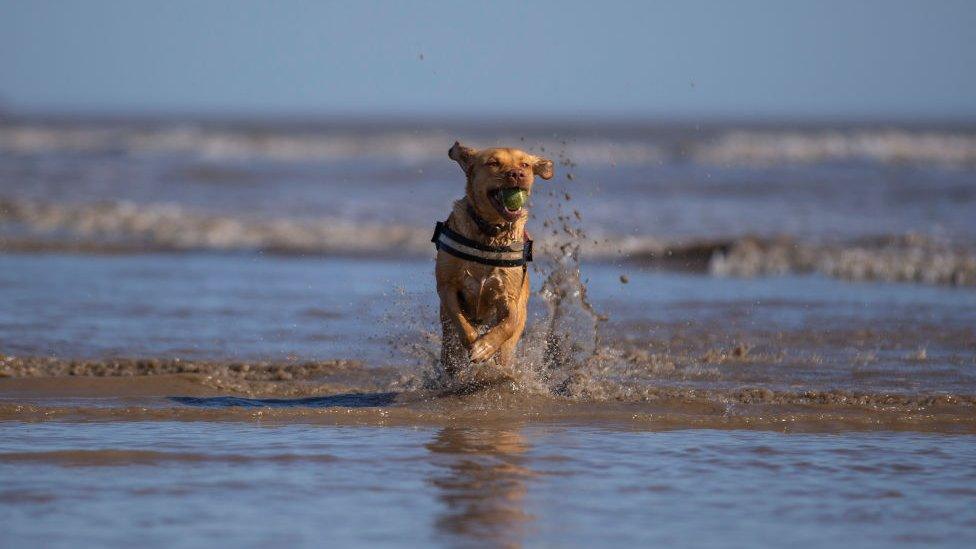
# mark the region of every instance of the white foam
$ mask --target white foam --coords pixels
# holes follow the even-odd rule
[[[101,244],[122,244],[146,251],[161,250],[270,251],[295,254],[304,253],[426,257],[433,253],[428,227],[357,222],[339,218],[265,218],[211,214],[168,203],[139,204],[127,201],[109,201],[93,203],[60,203],[0,198],[0,238],[14,234],[45,243],[84,243],[94,250]],[[704,269],[718,276],[754,276],[815,272],[844,279],[901,281],[968,286],[976,285],[976,253],[970,248],[921,235],[894,236],[869,242],[809,243],[786,238],[765,240],[747,237],[698,240],[660,238],[649,235],[602,235],[591,239],[572,231],[571,247],[586,260],[635,260],[675,266],[682,269]],[[567,241],[542,235],[536,242],[539,257],[558,258],[565,254]]]
[[[716,134],[676,133],[652,138],[610,137],[526,139],[517,135],[496,135],[475,139],[479,146],[517,144],[533,151],[562,151],[564,157],[579,163],[611,165],[650,165],[687,157],[696,162],[727,165],[762,165],[776,163],[809,163],[829,161],[868,161],[886,163],[931,163],[961,166],[976,166],[976,135],[971,132],[920,131],[897,129],[821,130],[730,130]],[[0,124],[0,152],[19,154],[50,153],[54,152],[148,154],[180,154],[212,160],[333,161],[352,159],[377,158],[413,163],[444,159],[446,146],[459,136],[436,130],[414,131],[390,130],[368,133],[345,131],[300,131],[266,128],[258,130],[217,128],[194,124],[175,124],[149,128],[117,124],[82,123],[69,125],[47,125],[38,123]]]
[[[165,203],[141,204],[125,201],[113,201],[85,204],[65,204],[23,200],[0,200],[0,222],[20,224],[34,234],[68,233],[74,240],[78,237],[96,242],[141,244],[145,249],[272,250],[295,253],[416,254],[430,251],[428,231],[399,225],[366,225],[336,218],[297,219],[281,218],[265,219],[223,216],[188,210],[178,205]]]
[[[976,165],[976,135],[960,133],[931,132],[913,132],[892,129],[880,130],[799,132],[783,131],[734,131],[723,135],[714,142],[699,146],[693,155],[698,161],[719,164],[811,163],[829,161],[874,161],[884,163],[931,163],[955,165]]]
[[[121,126],[50,126],[25,124],[21,125],[0,126],[0,152],[23,154],[63,152],[83,153],[180,154],[212,160],[332,161],[372,158],[414,163],[445,159],[447,146],[457,137],[437,130],[424,132],[390,131],[373,134],[226,130],[208,129],[198,126],[171,126],[153,129],[140,129]],[[579,140],[564,145],[554,140],[526,141],[516,136],[481,139],[480,146],[520,143],[529,150],[554,150],[558,147],[578,161],[592,163],[652,163],[666,158],[663,149],[652,143],[598,139]]]

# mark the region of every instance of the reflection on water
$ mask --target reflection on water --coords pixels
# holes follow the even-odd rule
[[[683,429],[661,431],[624,429],[609,423],[544,422],[534,418],[509,423],[458,415],[447,429],[424,426],[329,425],[250,418],[239,421],[0,421],[0,547],[136,547],[152,549],[183,545],[204,546],[370,547],[377,546],[438,547],[524,546],[537,547],[976,547],[976,436],[894,432],[778,433],[774,431]]]
[[[429,481],[436,487],[438,499],[445,505],[444,511],[436,520],[436,529],[450,539],[463,539],[510,546],[519,545],[527,524],[533,517],[524,510],[524,501],[528,489],[527,482],[536,475],[526,464],[529,445],[518,429],[471,428],[449,427],[441,430],[427,446],[433,463],[442,469]]]

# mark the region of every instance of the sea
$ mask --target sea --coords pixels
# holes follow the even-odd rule
[[[507,547],[531,546],[852,547],[968,547],[976,543],[976,125],[926,122],[443,119],[34,114],[0,117],[0,546],[13,547],[268,545]],[[456,139],[472,147],[513,146],[554,160],[557,175],[534,185],[528,227],[535,244],[528,326],[517,354],[515,381],[459,391],[442,372],[431,232],[464,192],[464,175],[446,153]]]

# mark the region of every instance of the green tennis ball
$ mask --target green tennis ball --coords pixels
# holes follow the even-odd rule
[[[525,203],[528,197],[528,192],[521,189],[504,189],[502,192],[502,201],[506,208],[513,211],[521,209]]]

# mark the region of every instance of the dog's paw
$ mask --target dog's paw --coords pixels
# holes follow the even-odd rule
[[[482,338],[473,343],[470,350],[470,358],[472,362],[477,362],[486,360],[495,354],[496,350],[494,345]]]

